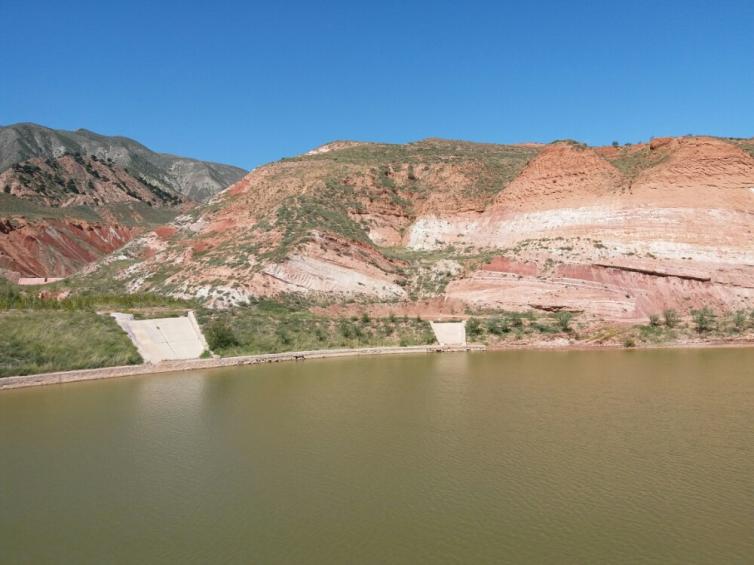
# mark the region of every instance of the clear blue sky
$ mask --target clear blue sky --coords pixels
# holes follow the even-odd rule
[[[27,120],[62,129],[86,128],[103,133],[127,135],[161,151],[251,167],[336,139],[402,142],[433,136],[491,142],[546,141],[568,137],[594,144],[644,140],[657,135],[700,133],[748,137],[754,135],[754,4],[752,0],[607,1],[470,2],[444,1],[223,2],[155,1],[103,2],[0,0],[0,50],[4,61],[0,82],[0,125]]]

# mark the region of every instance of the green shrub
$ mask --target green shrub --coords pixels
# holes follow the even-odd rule
[[[507,319],[503,317],[494,317],[488,319],[486,323],[486,328],[488,332],[493,335],[502,335],[510,332],[511,328]]]
[[[691,311],[692,318],[694,322],[696,331],[699,333],[703,333],[711,331],[714,327],[716,317],[713,311],[708,306],[701,309]]]
[[[676,326],[679,322],[679,317],[677,313],[674,309],[666,309],[663,311],[664,323],[668,328],[672,328]]]
[[[285,346],[291,345],[293,342],[293,340],[289,333],[283,328],[278,328],[276,331],[276,335],[281,344]]]
[[[649,322],[650,326],[655,327],[659,327],[660,325],[660,319],[659,315],[655,314],[651,314],[649,317]]]
[[[523,325],[523,321],[524,315],[519,312],[511,312],[509,319],[510,325],[514,328],[522,328],[524,324]]]
[[[468,337],[472,338],[476,338],[480,336],[482,332],[481,322],[477,318],[471,317],[466,322],[465,326]]]
[[[537,321],[532,323],[529,327],[532,328],[538,332],[548,334],[557,333],[561,331],[559,326],[554,327],[551,325],[541,322]]]
[[[747,325],[747,316],[745,310],[737,310],[733,316],[733,327],[736,332],[740,333],[746,329]]]
[[[210,324],[206,331],[206,339],[211,350],[216,350],[223,349],[239,345],[239,343],[231,327],[227,323],[217,320]]]
[[[561,331],[566,332],[570,332],[571,330],[570,323],[573,317],[573,313],[566,311],[560,311],[555,313],[555,318],[559,327]]]
[[[347,320],[342,320],[339,325],[339,330],[342,336],[347,339],[352,339],[355,334],[354,329],[351,323]]]

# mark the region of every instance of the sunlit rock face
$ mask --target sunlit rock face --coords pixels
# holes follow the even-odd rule
[[[754,293],[754,141],[699,137],[657,139],[651,143],[626,147],[589,147],[573,142],[505,146],[434,140],[402,145],[338,142],[306,154],[258,168],[201,207],[175,221],[168,237],[151,236],[138,239],[126,248],[131,261],[123,275],[132,288],[160,290],[182,296],[204,296],[219,304],[238,303],[253,297],[293,293],[339,300],[360,297],[379,302],[434,299],[489,308],[585,311],[606,319],[637,319],[667,307],[686,309],[704,304],[728,309],[748,305]],[[438,267],[449,262],[458,267],[450,270]]]

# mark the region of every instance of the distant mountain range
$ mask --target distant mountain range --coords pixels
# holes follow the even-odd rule
[[[203,201],[243,177],[246,171],[237,167],[153,152],[142,144],[126,137],[101,135],[84,129],[73,131],[57,130],[30,123],[20,123],[0,128],[0,174],[14,165],[34,158],[53,159],[66,155],[94,156],[99,159],[121,167],[132,176],[167,192],[177,192],[194,201]]]

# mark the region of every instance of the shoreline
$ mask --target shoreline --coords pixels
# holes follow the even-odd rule
[[[517,351],[521,350],[542,351],[579,351],[612,350],[632,351],[647,350],[682,349],[731,348],[745,348],[754,347],[754,339],[732,340],[719,340],[693,341],[683,341],[654,344],[640,344],[630,347],[614,343],[601,344],[597,343],[584,343],[574,342],[565,344],[561,343],[552,343],[545,341],[526,343],[495,344],[486,346],[485,351]]]
[[[261,354],[230,357],[223,357],[169,361],[153,364],[146,363],[135,365],[82,369],[6,377],[0,378],[0,391],[31,387],[152,374],[259,364],[314,359],[405,354],[486,351],[486,346],[479,344],[469,344],[464,346],[425,345],[398,347],[374,347],[343,349],[332,349]]]
[[[332,358],[427,353],[463,352],[534,351],[610,351],[619,350],[626,351],[680,349],[742,348],[754,347],[754,339],[740,340],[694,341],[663,344],[641,345],[629,348],[617,344],[561,343],[536,342],[532,343],[498,345],[472,344],[456,346],[427,345],[399,347],[372,347],[345,349],[331,349],[260,354],[229,357],[167,361],[155,364],[145,364],[70,370],[0,378],[0,391],[40,386],[154,374],[270,363]]]

